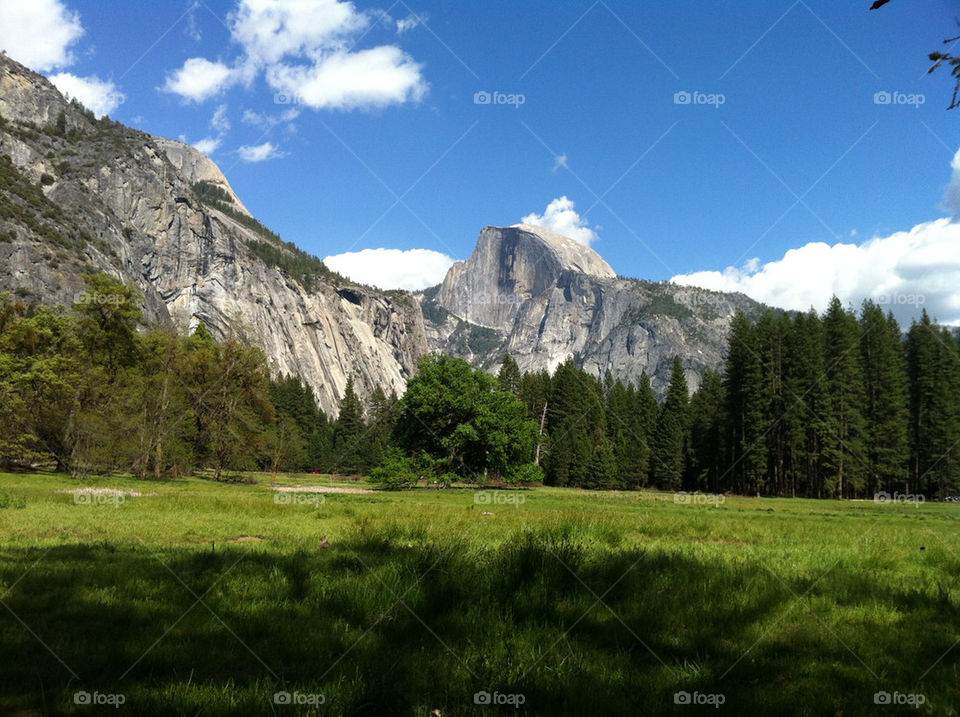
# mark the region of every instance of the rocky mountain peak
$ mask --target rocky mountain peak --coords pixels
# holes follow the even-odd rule
[[[521,305],[529,299],[542,295],[556,287],[565,271],[600,279],[616,279],[615,271],[596,252],[566,237],[541,227],[521,224],[508,227],[487,226],[481,232],[475,249],[467,260],[453,265],[446,275],[437,296],[439,303],[456,316],[477,325],[503,330],[511,329]]]
[[[568,237],[539,226],[520,223],[506,228],[488,227],[488,229],[499,229],[500,231],[517,230],[521,240],[537,240],[547,245],[556,255],[563,269],[567,269],[581,273],[602,278],[615,278],[616,274],[606,261],[595,251],[584,245]]]

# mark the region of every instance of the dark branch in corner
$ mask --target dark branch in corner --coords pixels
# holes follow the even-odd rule
[[[929,54],[928,58],[934,63],[928,71],[928,74],[932,73],[945,63],[951,68],[950,73],[956,80],[950,104],[947,109],[949,110],[960,107],[960,74],[960,57],[955,56],[944,52],[934,52]],[[875,10],[887,4],[891,0],[875,0],[869,10]],[[942,44],[952,44],[960,40],[960,36],[945,39]],[[960,27],[960,19],[956,22]]]

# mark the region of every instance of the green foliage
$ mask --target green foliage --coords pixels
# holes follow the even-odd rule
[[[532,460],[538,432],[536,424],[528,419],[525,405],[512,396],[496,390],[494,377],[472,368],[463,360],[432,354],[421,359],[417,373],[408,383],[407,390],[400,402],[396,426],[393,433],[394,443],[410,456],[425,453],[436,462],[436,473],[453,472],[470,481],[481,481],[496,478],[510,480],[519,466]]]
[[[17,169],[8,156],[0,154],[0,220],[5,219],[16,223],[26,228],[35,234],[57,246],[71,248],[77,246],[76,241],[64,236],[49,220],[64,220],[63,214],[59,207],[48,199],[37,185],[32,183]]]
[[[435,300],[426,298],[421,302],[421,307],[424,319],[426,322],[439,325],[444,323],[450,315],[446,309]]]
[[[653,439],[652,471],[655,483],[662,488],[670,490],[679,490],[682,486],[688,454],[689,397],[685,373],[680,358],[675,356],[666,399],[660,410]]]
[[[225,190],[221,187],[206,181],[200,181],[190,185],[198,200],[205,203],[218,202],[226,204],[233,204],[233,197]]]
[[[416,484],[420,476],[420,466],[418,461],[406,455],[404,451],[397,447],[390,447],[385,453],[379,465],[371,471],[371,481],[384,488],[393,490],[411,487]]]

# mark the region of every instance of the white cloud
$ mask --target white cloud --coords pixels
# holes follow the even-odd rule
[[[346,276],[354,281],[386,289],[420,290],[439,284],[454,261],[451,257],[436,251],[424,249],[403,250],[378,248],[329,256],[322,260],[331,269]]]
[[[185,61],[183,66],[168,77],[163,90],[177,94],[190,101],[200,102],[214,96],[232,84],[236,79],[233,70],[222,62],[212,62],[204,58],[196,57]]]
[[[67,72],[63,72],[49,76],[50,81],[69,99],[75,98],[98,117],[114,112],[125,100],[124,94],[120,92],[112,81],[100,80],[97,76],[79,77]]]
[[[427,90],[421,76],[421,66],[395,46],[382,46],[358,52],[337,52],[310,66],[277,64],[267,71],[267,81],[274,89],[296,97],[299,102],[318,109],[352,109],[360,107],[376,107],[420,99]]]
[[[396,21],[396,31],[398,35],[413,29],[422,24],[423,24],[426,18],[422,15],[418,16],[418,15],[411,14],[404,18],[400,19]]]
[[[195,101],[203,101],[234,82],[252,83],[262,72],[273,90],[292,96],[313,108],[342,109],[376,107],[419,100],[427,90],[421,66],[396,46],[387,45],[354,52],[352,47],[379,11],[359,12],[352,3],[334,0],[241,0],[227,18],[232,40],[241,47],[241,53],[229,67],[223,63],[193,57],[167,79],[165,89]],[[405,30],[410,28],[409,19],[397,23],[398,33],[402,22]]]
[[[7,0],[0,3],[0,49],[5,50],[10,57],[37,71],[48,71],[58,67],[68,67],[73,61],[70,48],[84,33],[79,14],[70,10],[59,0]]]
[[[274,144],[268,141],[262,144],[250,146],[247,145],[239,147],[238,152],[242,160],[248,162],[260,162],[284,156]]]
[[[246,109],[241,118],[243,122],[263,129],[268,130],[279,124],[286,122],[291,122],[299,116],[300,112],[297,108],[290,108],[277,115],[271,115],[258,113],[252,110]]]
[[[574,202],[564,195],[551,201],[547,206],[543,215],[539,215],[534,212],[522,218],[521,223],[540,226],[570,238],[588,247],[598,238],[596,232],[589,225],[574,209]]]
[[[951,162],[952,173],[951,180],[946,190],[943,202],[944,208],[952,212],[955,217],[960,217],[960,149],[958,149]]]
[[[228,17],[233,39],[242,45],[249,60],[258,65],[266,65],[278,62],[285,56],[309,55],[343,46],[349,37],[363,30],[369,23],[368,17],[356,11],[352,3],[335,0],[315,0],[311,3],[300,0],[241,0],[239,7]]]
[[[823,311],[833,295],[858,308],[863,299],[870,298],[892,310],[902,324],[919,315],[921,305],[933,317],[946,324],[960,325],[960,225],[945,218],[920,224],[907,232],[899,232],[887,237],[875,237],[859,245],[839,243],[831,245],[817,241],[788,251],[783,258],[760,266],[756,258],[742,268],[728,267],[723,271],[704,271],[672,277],[671,282],[723,291],[740,291],[762,302],[787,309],[806,310],[812,307]]]
[[[227,132],[231,127],[227,113],[228,108],[226,104],[220,104],[217,108],[210,121],[210,126],[214,129],[218,131],[221,135]]]
[[[212,154],[221,144],[221,138],[217,137],[215,138],[205,138],[195,142],[192,146],[201,152],[208,155]]]

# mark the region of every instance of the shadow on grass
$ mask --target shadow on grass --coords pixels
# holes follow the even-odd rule
[[[502,547],[488,551],[464,538],[445,546],[427,541],[423,531],[395,528],[365,528],[327,550],[278,555],[258,544],[219,550],[160,550],[103,543],[0,551],[0,627],[4,656],[0,677],[0,711],[4,714],[101,714],[106,708],[74,704],[74,694],[124,695],[124,708],[139,715],[315,714],[424,715],[437,708],[444,717],[463,714],[691,714],[691,707],[674,705],[674,693],[723,694],[724,710],[744,714],[875,714],[874,692],[925,693],[928,708],[943,714],[960,700],[950,653],[917,685],[919,676],[953,646],[960,611],[947,597],[877,582],[868,566],[839,565],[814,584],[819,575],[784,583],[755,563],[715,564],[643,549],[616,549],[578,536],[569,526],[518,533]],[[475,705],[474,694],[483,691],[522,703],[519,708]],[[291,704],[274,704],[274,692],[289,692]]]

